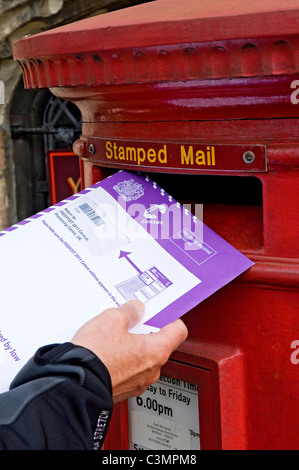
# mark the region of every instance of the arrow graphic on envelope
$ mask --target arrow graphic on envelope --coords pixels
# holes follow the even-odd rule
[[[139,274],[142,274],[142,272],[136,265],[129,257],[130,254],[133,254],[130,252],[120,251],[119,259],[124,258],[134,267]]]

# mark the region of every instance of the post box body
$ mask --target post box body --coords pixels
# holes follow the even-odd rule
[[[197,386],[200,449],[299,449],[299,366],[293,341],[299,340],[299,224],[298,219],[299,171],[298,107],[296,103],[296,79],[299,70],[299,14],[295,4],[282,2],[274,13],[270,3],[262,7],[253,0],[250,12],[230,11],[208,16],[205,1],[200,32],[195,40],[194,18],[199,18],[200,7],[190,0],[185,5],[186,11],[194,12],[173,27],[182,13],[181,6],[173,11],[174,21],[166,21],[167,0],[126,10],[109,18],[116,34],[104,50],[71,50],[65,52],[66,57],[58,57],[58,43],[63,33],[71,45],[71,35],[79,26],[56,30],[58,34],[44,33],[48,53],[40,51],[36,40],[18,43],[14,54],[24,70],[25,86],[49,86],[55,95],[74,102],[81,109],[83,120],[82,136],[73,146],[80,159],[82,182],[85,188],[116,171],[126,169],[145,172],[178,200],[189,205],[203,204],[203,222],[255,262],[255,266],[184,316],[189,332],[188,340],[173,355],[161,372],[164,376]],[[130,445],[131,416],[126,402],[116,406],[105,449],[128,449]],[[121,29],[131,9],[137,30]],[[154,12],[149,22],[142,21],[143,13]],[[90,23],[80,22],[79,33],[88,29]],[[107,23],[99,17],[96,24],[100,31]],[[148,32],[141,44],[142,31]],[[244,2],[234,2],[233,9]],[[166,32],[162,39],[163,21]]]
[[[297,397],[299,385],[297,366],[291,362],[291,343],[297,339],[299,323],[298,316],[298,272],[299,229],[298,225],[299,173],[295,168],[298,164],[299,149],[296,134],[297,118],[263,119],[249,106],[246,120],[219,119],[215,116],[209,121],[168,120],[154,122],[148,115],[148,122],[130,122],[130,118],[116,123],[83,124],[82,141],[76,143],[75,148],[94,145],[96,154],[81,158],[81,173],[86,187],[117,169],[125,168],[146,171],[174,196],[178,193],[181,203],[202,203],[201,183],[206,187],[205,178],[209,175],[209,183],[219,195],[217,201],[203,205],[203,219],[206,224],[243,252],[256,263],[252,269],[183,317],[189,329],[189,339],[172,358],[177,367],[167,365],[162,373],[181,379],[183,364],[196,366],[189,375],[189,382],[196,384],[201,373],[208,370],[210,374],[209,402],[200,417],[200,424],[209,419],[214,423],[210,427],[202,423],[201,448],[232,449],[236,448],[263,449],[299,448],[298,426],[299,412]],[[254,169],[249,165],[242,170],[209,169],[202,170],[198,167],[173,168],[171,161],[166,166],[154,168],[148,164],[143,168],[135,164],[105,161],[107,141],[125,147],[146,148],[147,143],[157,151],[165,145],[170,148],[173,143],[175,148],[196,149],[214,145],[217,157],[222,151],[225,157],[240,146],[239,159],[243,164],[242,155],[247,148],[256,152],[260,145],[266,147],[267,167]],[[235,194],[234,204],[223,204],[233,178],[249,180],[247,204],[242,204],[241,195]],[[119,449],[118,435],[124,437],[123,419],[128,415],[124,409],[118,420],[119,430],[111,431],[110,448]],[[155,100],[148,89],[140,91],[140,111],[148,112],[147,104]],[[131,94],[124,87],[121,101],[113,104],[119,109],[123,98],[130,110],[127,96]],[[257,187],[261,193],[262,205],[254,205]],[[199,392],[199,402],[206,401],[206,395]],[[217,97],[227,91],[225,82]],[[217,116],[227,111],[217,106]],[[177,87],[170,99],[177,99]],[[183,107],[178,111],[182,117]],[[228,83],[230,87],[239,85]],[[173,111],[168,116],[173,119]],[[222,367],[229,368],[223,372]],[[201,84],[197,84],[199,92]]]

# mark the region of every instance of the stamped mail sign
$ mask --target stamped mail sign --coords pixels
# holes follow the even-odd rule
[[[145,169],[156,170],[160,169],[169,170],[178,170],[183,172],[206,171],[220,171],[259,172],[263,172],[267,171],[266,155],[266,145],[238,144],[210,144],[178,142],[155,142],[116,140],[109,140],[101,138],[94,138],[90,140],[94,153],[89,157],[104,166],[132,169]]]

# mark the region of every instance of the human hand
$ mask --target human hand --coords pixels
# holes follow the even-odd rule
[[[79,329],[72,340],[74,344],[88,348],[98,356],[108,369],[111,377],[114,403],[128,398],[140,395],[152,384],[157,381],[160,376],[160,369],[167,361],[172,352],[187,338],[187,328],[181,320],[177,320],[173,323],[168,325],[156,333],[148,334],[135,334],[127,332],[142,319],[145,307],[140,301],[130,301],[118,308],[108,309],[88,322]]]

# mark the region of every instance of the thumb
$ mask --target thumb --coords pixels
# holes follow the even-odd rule
[[[169,324],[164,327],[158,332],[151,336],[160,342],[162,342],[168,346],[171,352],[176,350],[186,339],[188,335],[188,331],[186,326],[180,318],[172,323]]]
[[[120,306],[119,307],[119,308],[126,317],[128,322],[128,324],[127,328],[129,329],[136,325],[139,321],[141,321],[145,312],[145,305],[141,302],[137,300],[132,300]]]

